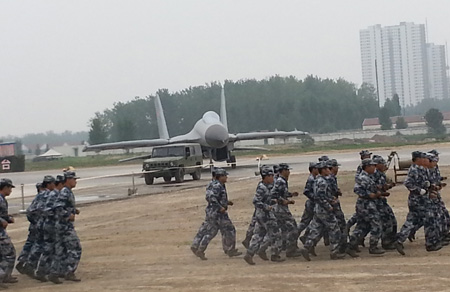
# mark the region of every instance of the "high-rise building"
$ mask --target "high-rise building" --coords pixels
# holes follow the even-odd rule
[[[436,45],[432,43],[428,43],[427,46],[428,73],[429,87],[429,92],[430,98],[441,99],[448,98],[448,81],[446,64],[445,47],[444,45]]]
[[[433,45],[427,46],[425,28],[424,24],[417,24],[403,22],[399,25],[382,27],[381,25],[371,26],[360,31],[360,39],[363,82],[371,84],[377,88],[381,107],[388,98],[392,98],[394,94],[399,94],[401,107],[415,105],[426,98],[437,96],[437,91],[444,99],[448,94],[448,90],[442,87],[448,88],[448,84],[442,77],[442,68],[445,68],[445,53],[440,46]],[[428,60],[435,60],[436,64]]]

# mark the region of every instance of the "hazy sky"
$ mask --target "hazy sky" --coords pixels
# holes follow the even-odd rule
[[[136,96],[146,96],[161,88],[177,91],[187,87],[226,79],[235,80],[249,78],[261,79],[277,74],[284,76],[293,75],[301,79],[310,73],[325,78],[343,78],[359,84],[361,80],[359,30],[375,24],[394,25],[404,21],[423,23],[428,20],[429,41],[441,44],[450,39],[450,0],[421,1],[367,0],[278,1],[260,0],[176,0],[146,1],[82,0],[66,1],[62,0],[42,1],[0,0],[0,136],[50,131],[56,132],[88,130],[88,122],[95,112],[112,107],[114,102],[131,100]]]

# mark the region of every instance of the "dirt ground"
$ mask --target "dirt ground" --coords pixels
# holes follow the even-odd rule
[[[202,261],[190,252],[190,244],[204,217],[204,187],[157,195],[136,197],[121,201],[107,202],[81,207],[81,214],[77,217],[76,226],[83,248],[82,258],[77,274],[82,278],[82,282],[57,285],[50,283],[41,283],[22,275],[18,275],[20,282],[9,287],[11,291],[223,291],[450,291],[450,248],[444,248],[437,252],[425,252],[423,231],[419,231],[416,242],[405,244],[406,256],[402,257],[396,252],[390,252],[382,256],[373,256],[368,254],[367,248],[363,249],[360,258],[330,261],[328,249],[320,242],[317,248],[318,257],[307,263],[302,258],[290,259],[283,263],[264,262],[255,256],[256,266],[248,266],[241,257],[229,258],[223,253],[219,235],[212,241],[206,252],[208,260]],[[231,180],[227,186],[229,196],[236,204],[230,208],[229,214],[237,229],[238,249],[244,251],[241,244],[253,212],[251,202],[258,178],[246,180]],[[344,195],[341,201],[347,219],[353,214],[356,197],[353,193],[353,173],[340,173],[339,179]],[[407,190],[401,185],[393,189],[389,201],[395,212],[400,225],[404,222],[407,210]],[[25,217],[21,216],[7,228],[19,254],[26,237],[28,224]],[[292,191],[303,189],[307,174],[297,174],[290,177],[290,187]],[[301,195],[291,210],[298,219],[303,211],[305,199]],[[449,191],[444,189],[443,196],[449,205]],[[447,174],[450,168],[443,168],[443,175]]]

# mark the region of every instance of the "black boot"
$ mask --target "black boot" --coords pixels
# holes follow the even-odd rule
[[[269,260],[265,251],[259,251],[257,254],[262,260],[267,261]]]
[[[331,252],[330,257],[332,260],[336,260],[345,258],[345,253],[332,253]]]
[[[228,250],[227,254],[229,257],[233,257],[242,255],[242,252],[241,252],[236,249],[234,249],[229,251]]]
[[[380,255],[385,253],[385,250],[375,245],[371,245],[369,248],[369,253],[371,254]]]
[[[271,257],[271,261],[274,262],[282,262],[286,260],[284,259],[283,259],[278,255],[272,255]]]
[[[79,277],[78,279],[74,273],[70,273],[68,274],[64,277],[64,279],[69,281],[80,282],[81,280]]]
[[[359,256],[354,249],[353,249],[349,247],[346,248],[346,253],[352,257],[352,258],[356,258],[359,257]]]
[[[254,260],[253,262],[253,257],[249,254],[248,253],[244,256],[244,260],[250,265],[255,265]]]
[[[48,280],[54,283],[55,284],[62,284],[62,281],[60,281],[58,275],[57,275],[52,274],[48,276]]]

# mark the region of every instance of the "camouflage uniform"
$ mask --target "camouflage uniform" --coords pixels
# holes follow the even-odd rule
[[[56,243],[54,247],[55,252],[54,259],[55,265],[54,270],[59,271],[64,275],[73,274],[77,269],[81,256],[82,250],[80,241],[74,227],[73,222],[69,221],[70,214],[76,214],[75,202],[75,198],[72,190],[65,186],[60,192],[54,206],[54,214],[57,220],[55,223],[56,237]]]
[[[274,212],[277,219],[278,226],[280,227],[282,233],[282,237],[286,242],[286,250],[287,254],[294,252],[298,249],[297,242],[299,235],[296,222],[287,205],[283,205],[283,200],[287,200],[293,196],[288,190],[288,182],[283,176],[279,176],[276,180],[273,187],[271,191],[271,199],[278,202],[274,207]]]
[[[310,224],[310,233],[308,236],[304,245],[306,249],[310,250],[322,235],[325,230],[328,232],[330,243],[330,251],[332,255],[338,253],[342,236],[336,216],[334,212],[333,204],[335,199],[332,193],[331,187],[327,178],[320,175],[317,175],[314,187],[314,198],[315,200],[314,217]]]
[[[357,224],[350,238],[349,244],[352,248],[356,248],[357,244],[370,229],[370,248],[375,249],[382,234],[382,225],[380,215],[377,205],[377,199],[371,199],[369,194],[377,193],[377,186],[375,182],[364,169],[356,179],[354,191],[358,196],[355,208],[357,217]]]
[[[435,216],[440,238],[444,238],[448,233],[448,211],[445,207],[445,204],[442,199],[440,192],[437,192],[437,198],[431,199],[432,207],[434,211],[434,216]],[[440,187],[441,185],[441,178],[439,170],[436,166],[435,168],[429,169],[430,184]]]
[[[8,213],[8,203],[5,197],[0,193],[0,281],[6,278],[10,278],[13,270],[16,256],[16,252],[13,244],[6,230],[2,225],[5,222],[9,223],[13,223],[13,219]]]
[[[222,225],[218,227],[221,233],[222,241],[222,245],[224,253],[226,254],[230,248],[229,243],[229,238],[235,236],[235,230],[233,235],[232,229],[227,227],[227,225]],[[208,222],[203,222],[194,238],[191,248],[197,250],[203,237],[208,234],[209,230],[208,229]],[[208,196],[208,191],[212,188],[215,183],[219,183],[220,184],[217,180],[213,179],[206,187],[206,193]],[[254,218],[252,216],[252,221],[249,228],[249,232],[251,232],[250,238],[253,233],[254,225],[257,221],[253,222]],[[209,199],[206,197],[206,202]]]
[[[59,262],[57,258],[55,258],[55,249],[57,238],[56,228],[57,224],[57,220],[55,215],[54,208],[56,201],[58,200],[59,192],[56,188],[47,194],[43,210],[43,220],[41,229],[43,233],[43,245],[41,258],[38,265],[36,272],[36,276],[51,275],[63,275],[64,273],[60,271]]]
[[[206,199],[208,203],[205,211],[206,215],[205,221],[202,225],[203,233],[202,239],[198,243],[198,252],[204,252],[210,242],[217,234],[220,229],[223,236],[222,242],[224,249],[227,253],[235,250],[236,235],[236,231],[234,226],[226,211],[223,214],[218,211],[223,207],[227,211],[228,205],[228,199],[225,185],[221,184],[219,181],[215,180],[206,192]]]
[[[29,222],[29,226],[28,231],[29,231],[27,239],[19,256],[17,260],[19,263],[26,264],[28,263],[28,259],[33,247],[37,243],[39,235],[38,226],[38,222],[41,216],[39,207],[42,203],[42,198],[45,192],[46,191],[40,191],[35,197],[30,205],[27,209],[27,213],[26,215]]]
[[[386,246],[395,242],[396,238],[397,228],[397,221],[394,213],[392,209],[389,205],[386,198],[383,197],[376,200],[377,206],[380,213],[380,217],[382,221],[382,245]],[[382,189],[387,183],[386,175],[383,171],[376,170],[372,176],[379,189]]]
[[[29,269],[33,271],[37,268],[39,261],[43,251],[44,242],[43,231],[42,229],[44,220],[43,215],[43,211],[45,204],[46,197],[48,196],[49,190],[46,189],[39,193],[35,200],[35,204],[30,205],[30,206],[27,210],[33,217],[36,221],[36,239],[34,243],[31,248],[26,264]]]
[[[277,224],[277,220],[273,211],[272,210],[273,201],[271,201],[270,189],[272,185],[265,184],[261,181],[258,185],[256,191],[253,201],[255,208],[255,212],[256,224],[254,233],[251,239],[247,254],[252,256],[257,252],[265,252],[269,245],[271,246],[271,251],[272,255],[279,256],[282,244],[281,237],[281,231]]]
[[[426,247],[430,248],[437,245],[439,241],[439,234],[433,212],[432,203],[428,196],[428,192],[421,194],[421,192],[425,192],[429,187],[429,171],[423,167],[413,164],[408,171],[408,175],[404,183],[405,186],[410,192],[408,199],[408,203],[409,211],[405,222],[397,236],[397,242],[402,243],[405,241],[412,231],[417,230],[419,226],[425,226],[425,231]]]
[[[312,220],[314,215],[314,187],[315,177],[311,174],[310,174],[305,185],[305,187],[303,193],[307,198],[304,211],[298,226],[298,233],[301,234],[308,226]]]
[[[347,244],[347,240],[346,223],[345,216],[343,212],[340,204],[339,197],[341,194],[339,189],[336,174],[335,176],[333,173],[326,177],[331,189],[332,195],[334,198],[333,202],[332,200],[333,212],[337,220],[339,228],[340,228],[341,234],[340,244],[341,252],[345,252],[345,249]]]

